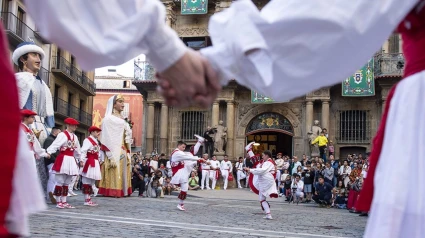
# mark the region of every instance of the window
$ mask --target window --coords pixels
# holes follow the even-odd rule
[[[389,41],[388,50],[389,52],[387,53],[400,53],[399,48],[399,34],[394,34],[390,36]]]
[[[123,83],[123,88],[130,88],[131,86],[131,80],[124,80]]]
[[[17,25],[17,33],[16,31],[17,35],[18,35],[22,38],[23,37],[24,25],[24,21],[25,13],[19,6],[18,8],[18,12],[17,16],[18,20]]]
[[[9,10],[9,6],[10,0],[2,0],[2,12],[8,12]]]
[[[166,148],[161,148],[161,141],[160,136],[161,130],[160,126],[161,118],[161,109],[162,111],[161,104],[159,103],[155,103],[154,108],[154,130],[153,147],[153,151],[155,151],[157,153],[161,153],[164,151],[166,151]]]
[[[206,111],[187,111],[181,113],[181,140],[195,140],[194,135],[195,134],[202,135],[207,126],[208,120],[208,112]]]
[[[369,111],[359,110],[350,110],[346,111],[339,111],[339,123],[338,138],[338,142],[343,143],[370,143],[370,128]]]
[[[199,50],[208,46],[211,46],[212,44],[210,39],[211,38],[207,36],[205,37],[183,37],[182,40],[185,44],[187,46],[195,50]]]

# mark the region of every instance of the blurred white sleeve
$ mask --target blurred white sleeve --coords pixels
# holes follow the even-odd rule
[[[177,61],[186,51],[186,47],[176,34],[165,22],[165,8],[161,2],[157,0],[62,0],[26,0],[25,2],[28,10],[42,36],[49,41],[56,44],[60,47],[69,51],[76,56],[79,64],[84,70],[88,70],[104,66],[121,64],[141,54],[145,54],[153,66],[159,71],[163,71]]]
[[[277,101],[286,101],[305,94],[322,87],[333,85],[342,81],[364,65],[379,48],[417,2],[417,0],[354,0],[350,1],[332,0],[321,1],[313,0],[304,0],[301,4],[299,0],[270,1],[260,12],[250,0],[239,0],[232,3],[230,8],[213,15],[209,24],[209,32],[214,45],[201,51],[212,63],[214,68],[219,69],[222,84],[227,84],[228,80],[235,79],[241,84],[272,98]]]

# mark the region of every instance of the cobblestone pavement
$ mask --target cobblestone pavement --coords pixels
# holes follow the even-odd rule
[[[274,220],[262,220],[263,214],[256,195],[246,189],[230,189],[226,190],[190,191],[185,204],[186,212],[176,210],[177,196],[167,196],[163,198],[140,198],[135,196],[124,198],[115,198],[95,197],[95,201],[101,205],[97,207],[87,207],[82,205],[84,200],[82,194],[68,199],[69,203],[77,207],[74,209],[59,210],[50,204],[47,211],[32,216],[30,220],[32,237],[197,237],[298,237],[302,238],[307,237],[321,238],[326,237],[359,237],[363,234],[367,218],[349,213],[345,210],[319,208],[313,204],[287,204],[283,198],[269,199]]]

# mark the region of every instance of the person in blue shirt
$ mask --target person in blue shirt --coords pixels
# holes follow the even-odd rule
[[[313,200],[321,206],[319,207],[322,207],[327,206],[329,209],[330,207],[332,195],[333,186],[330,184],[324,181],[324,177],[320,176],[317,183],[316,188],[315,195],[313,196]]]

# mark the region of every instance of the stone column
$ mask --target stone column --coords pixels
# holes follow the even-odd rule
[[[175,6],[175,3],[172,1],[164,1],[163,3],[165,7],[166,11],[166,25],[171,26],[169,27],[173,28],[176,18],[176,14],[174,10]]]
[[[306,132],[307,132],[305,136],[307,136],[307,133],[311,131],[311,127],[313,124],[313,101],[309,100],[310,101],[306,101]]]
[[[147,124],[146,143],[146,153],[148,154],[152,153],[153,149],[154,130],[154,104],[153,102],[149,102],[148,104],[147,102],[148,107]]]
[[[234,157],[234,128],[235,120],[234,111],[235,113],[234,106],[234,102],[232,101],[228,101],[227,104],[227,117],[226,121],[227,129],[227,139],[226,152],[229,157],[230,160],[234,160],[233,155]]]
[[[218,125],[219,117],[219,103],[215,101],[213,104],[212,109],[212,118],[211,125],[212,127],[216,125]]]
[[[322,113],[321,124],[322,128],[326,128],[329,133],[329,100],[322,100]]]
[[[168,106],[164,103],[162,103],[161,112],[160,132],[160,151],[157,152],[162,153],[168,154],[167,140],[168,134]]]

